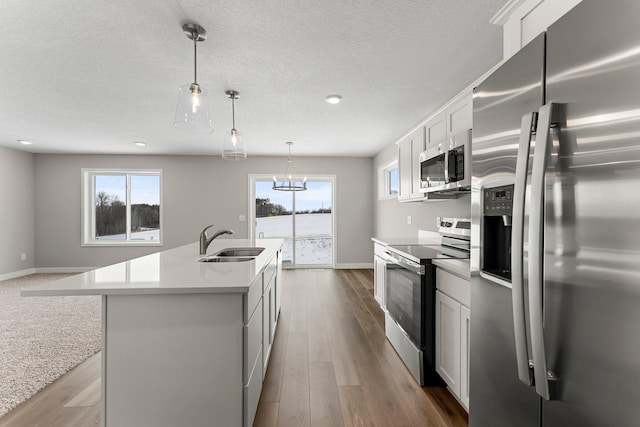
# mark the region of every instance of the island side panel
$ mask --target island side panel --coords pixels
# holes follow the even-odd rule
[[[160,427],[216,425],[241,425],[243,409],[243,313],[242,294],[219,294],[128,295],[108,295],[103,298],[103,425],[107,427]]]

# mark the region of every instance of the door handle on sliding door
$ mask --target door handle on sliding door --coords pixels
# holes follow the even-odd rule
[[[538,120],[536,143],[534,152],[533,167],[531,182],[531,191],[529,225],[529,308],[531,328],[531,338],[536,392],[546,400],[551,400],[549,381],[555,380],[555,375],[547,369],[546,355],[543,324],[543,298],[544,276],[543,266],[544,256],[544,230],[545,220],[544,216],[545,194],[545,175],[552,144],[551,133],[557,131],[557,117],[561,105],[550,103],[540,108]]]
[[[533,374],[530,367],[527,340],[525,308],[523,257],[525,202],[526,182],[529,162],[530,148],[533,131],[537,117],[537,113],[526,113],[522,118],[517,157],[513,202],[512,223],[511,263],[512,275],[512,296],[516,357],[519,380],[529,386],[533,385]]]

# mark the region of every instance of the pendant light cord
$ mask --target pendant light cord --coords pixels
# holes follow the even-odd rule
[[[235,102],[234,104],[235,98],[235,94],[234,92],[231,96],[232,104],[232,126],[235,131]]]
[[[194,31],[193,33],[192,31],[192,35],[194,42],[194,83],[198,84],[197,83],[197,45],[198,33]]]

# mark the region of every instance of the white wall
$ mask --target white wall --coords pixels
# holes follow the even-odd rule
[[[424,230],[437,231],[436,220],[437,216],[462,217],[470,218],[470,195],[465,195],[453,200],[432,200],[424,202],[408,202],[400,203],[397,199],[377,200],[378,189],[377,184],[377,170],[379,166],[386,163],[397,156],[397,145],[394,143],[389,145],[374,158],[372,175],[374,184],[374,236],[382,238],[389,237],[417,237],[419,229]],[[411,216],[411,224],[407,224],[407,216]]]
[[[34,197],[34,158],[33,154],[7,148],[0,147],[0,276],[33,268],[35,263],[34,238],[35,234],[34,227],[35,210]],[[26,254],[27,260],[22,262],[20,257],[22,253]]]
[[[132,156],[35,154],[36,198],[37,213],[35,220],[37,235],[36,247],[37,267],[51,268],[99,267],[146,254],[197,241],[201,228],[212,223],[221,228],[231,228],[237,233],[232,237],[245,238],[248,234],[248,223],[239,221],[239,215],[248,215],[248,174],[282,174],[286,165],[286,157],[252,157],[242,162],[227,162],[216,156]],[[163,248],[138,247],[81,247],[81,168],[143,168],[163,170]],[[373,222],[371,210],[373,190],[369,180],[372,175],[372,158],[294,158],[296,170],[302,175],[336,175],[336,189],[337,267],[371,264],[373,251],[370,239],[373,234]]]

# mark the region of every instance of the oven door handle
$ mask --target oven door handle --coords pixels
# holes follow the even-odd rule
[[[420,275],[425,275],[425,270],[424,266],[420,264],[400,256],[389,251],[385,251],[385,255],[386,254],[389,261],[400,266],[401,267],[411,271]]]

